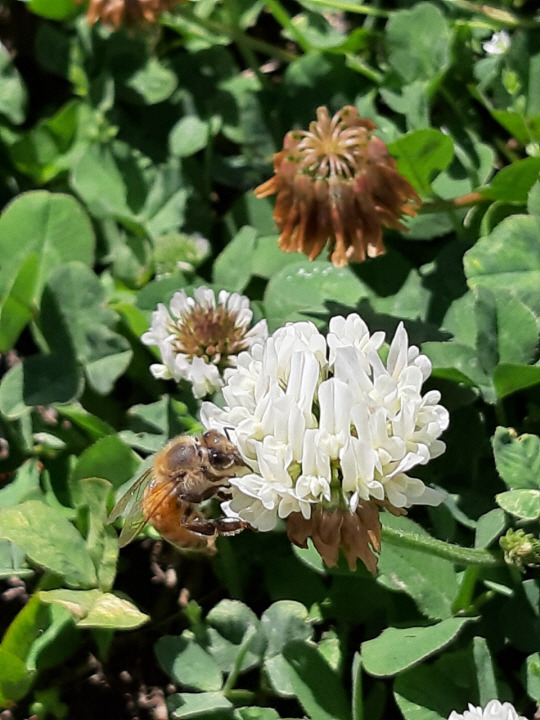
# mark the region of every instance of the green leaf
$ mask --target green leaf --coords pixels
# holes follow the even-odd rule
[[[142,209],[139,218],[152,238],[156,240],[166,233],[175,233],[185,222],[186,205],[190,191],[185,185],[180,161],[172,157],[166,164],[153,169],[153,172],[146,177],[148,188]],[[189,249],[185,249],[176,256],[178,261],[189,261]],[[203,242],[203,253],[206,249]],[[191,251],[192,256],[197,251]]]
[[[424,627],[397,628],[391,627],[386,629],[377,638],[364,642],[361,647],[363,666],[368,673],[377,677],[383,677],[392,676],[419,663],[449,645],[457,636],[461,629],[466,623],[470,622],[472,618],[448,618],[435,625]]]
[[[516,437],[515,432],[510,429],[498,426],[492,439],[492,443],[497,471],[509,489],[531,489],[540,490],[540,439],[537,435],[526,434]]]
[[[71,263],[57,270],[51,277],[43,294],[42,307],[39,323],[42,334],[51,350],[59,352],[70,348],[83,365],[90,383],[97,392],[105,394],[111,390],[115,381],[123,372],[131,360],[132,354],[129,343],[126,339],[110,329],[116,322],[116,314],[105,306],[105,290],[91,269],[77,263]]]
[[[538,343],[538,330],[534,314],[508,290],[480,286],[475,290],[476,297],[475,310],[478,333],[476,342],[478,354],[484,369],[491,373],[498,363],[519,363],[526,365],[534,361]]]
[[[215,260],[213,268],[213,282],[229,291],[242,292],[249,282],[252,272],[253,253],[255,248],[257,233],[255,229],[249,226],[244,226],[235,236]]]
[[[305,260],[305,257],[300,253],[285,253],[278,247],[278,235],[272,234],[256,238],[252,259],[252,274],[267,279],[269,279],[276,274],[283,268],[294,263]]]
[[[32,407],[50,405],[54,403],[66,403],[74,400],[81,393],[83,383],[81,373],[68,352],[60,354],[29,356],[9,370],[0,385],[0,410],[7,418],[18,418],[28,413]]]
[[[283,652],[291,687],[307,715],[313,720],[351,720],[349,701],[342,684],[336,672],[332,670],[315,646],[297,640],[287,644]]]
[[[411,597],[423,613],[433,619],[444,619],[452,616],[452,605],[458,591],[458,585],[455,571],[451,562],[422,552],[384,542],[378,566],[379,574],[377,581],[389,589],[402,591]],[[384,526],[389,526],[394,529],[427,536],[428,534],[423,528],[407,518],[384,514],[382,518]]]
[[[168,99],[177,87],[178,82],[175,73],[163,65],[155,58],[150,57],[143,66],[138,68],[126,79],[121,83],[120,92],[128,101],[148,105],[156,104]]]
[[[208,625],[207,634],[209,639],[208,650],[221,670],[225,672],[231,672],[236,663],[239,651],[243,646],[247,633],[256,631],[247,648],[240,664],[239,671],[244,672],[258,665],[265,647],[265,639],[260,630],[260,623],[254,612],[241,602],[233,600],[222,600],[207,614],[206,621]]]
[[[273,604],[261,617],[261,628],[265,635],[268,643],[265,655],[264,667],[270,683],[277,694],[286,697],[294,696],[295,691],[291,681],[290,671],[283,656],[283,650],[288,643],[295,640],[306,641],[312,636],[312,629],[307,620],[307,609],[299,603],[284,600]]]
[[[447,720],[453,709],[462,712],[467,709],[468,703],[477,704],[477,693],[475,679],[476,669],[467,650],[453,653],[446,653],[434,662],[420,665],[398,675],[394,683],[394,694],[400,710],[406,720]]]
[[[133,213],[127,202],[127,187],[121,172],[108,146],[97,144],[93,144],[88,147],[73,168],[71,182],[75,190],[88,206],[92,214],[99,218],[113,217],[119,219],[134,219]]]
[[[520,215],[505,218],[488,236],[482,238],[464,255],[464,267],[470,288],[485,287],[494,291],[506,289],[533,311],[536,315],[540,315],[540,296],[538,292],[540,281],[540,245],[537,240],[540,235],[540,217]]]
[[[26,661],[27,667],[31,669],[37,669],[40,673],[51,667],[61,666],[78,648],[81,641],[81,637],[74,624],[71,614],[61,606],[52,605],[47,608],[49,619],[49,625],[35,641],[32,646]],[[36,599],[40,600],[36,594]]]
[[[479,188],[478,191],[483,195],[493,200],[499,200],[508,203],[526,204],[529,192],[538,179],[540,171],[540,157],[535,157],[517,161],[499,171],[491,182],[489,186]]]
[[[7,48],[2,43],[0,46],[0,84],[2,88],[0,95],[0,116],[4,116],[10,121],[16,124],[22,123],[25,118],[25,112],[27,100],[27,94],[26,89],[18,72],[15,68],[12,58]]]
[[[6,293],[0,305],[0,348],[10,348],[14,346],[21,332],[35,315],[37,311],[33,302],[36,292],[39,267],[39,257],[35,254],[30,254],[26,260],[21,265],[10,286],[6,287]]]
[[[169,138],[169,145],[171,154],[181,157],[188,157],[196,153],[205,148],[209,140],[209,124],[194,115],[188,115],[179,120],[172,129]]]
[[[525,145],[534,138],[540,138],[540,115],[526,117],[522,112],[514,112],[502,110],[490,110],[493,118],[513,136],[521,143]]]
[[[16,277],[18,295],[27,307],[30,303],[38,305],[42,290],[48,279],[55,270],[70,261],[79,261],[89,266],[93,261],[95,239],[88,217],[75,199],[69,196],[40,191],[19,195],[6,209],[0,219],[0,255],[2,259],[0,270],[0,309],[9,297]],[[2,310],[0,320],[7,323],[8,332],[3,341],[13,340],[13,326]],[[28,264],[30,255],[37,256],[37,269]],[[7,351],[12,345],[0,346],[0,351]],[[0,325],[0,338],[4,337],[4,328]]]
[[[501,399],[512,394],[532,387],[540,383],[540,367],[536,366],[529,366],[501,363],[495,370],[493,380],[497,395]]]
[[[55,408],[60,415],[79,428],[84,431],[91,440],[95,441],[103,437],[116,434],[114,428],[100,418],[86,411],[81,405],[75,404],[71,405],[61,405]]]
[[[37,184],[42,185],[48,182],[61,173],[69,170],[80,154],[100,130],[99,125],[103,119],[86,104],[80,101],[70,101],[59,109],[53,116],[40,122],[11,146],[10,155],[17,169],[33,178]]]
[[[504,512],[498,509],[494,509],[483,515],[478,519],[475,536],[475,543],[474,547],[478,549],[486,549],[504,530],[506,526],[506,520]]]
[[[223,682],[222,672],[212,656],[196,642],[190,631],[185,631],[180,637],[166,636],[160,638],[156,644],[155,650],[158,661],[163,670],[177,683],[184,687],[204,691],[217,691],[221,689]]]
[[[422,344],[422,349],[432,362],[434,376],[451,380],[455,382],[463,382],[470,386],[475,386],[483,388],[489,387],[489,378],[480,366],[478,357],[475,348],[456,342],[428,342]]]
[[[347,37],[344,33],[342,28],[338,29],[327,20],[322,14],[313,12],[308,12],[304,13],[300,13],[293,18],[293,25],[296,29],[302,35],[312,48],[318,50],[322,50],[336,48],[343,44]],[[294,40],[294,36],[288,32],[289,37]]]
[[[241,720],[280,720],[280,716],[274,709],[261,707],[248,707],[244,708],[237,708],[237,714]]]
[[[103,591],[109,591],[112,587],[115,579],[119,550],[117,535],[108,521],[108,499],[110,492],[111,484],[102,478],[88,477],[81,480],[77,485],[77,503],[79,510],[86,507],[88,527],[86,541],[87,547],[94,564],[98,578],[98,588]]]
[[[87,551],[82,537],[72,524],[57,510],[37,500],[30,500],[17,506],[0,509],[0,537],[7,539],[21,547],[32,562],[42,566],[62,576],[69,587],[88,587],[94,585],[97,580],[93,564]]]
[[[77,626],[81,628],[94,628],[120,630],[131,630],[139,627],[148,621],[148,616],[141,612],[128,600],[111,593],[104,593],[97,589],[89,590],[60,590],[39,591],[38,595],[40,602],[59,605],[70,612]]]
[[[540,518],[540,490],[520,489],[522,490],[512,490],[495,495],[495,500],[503,510],[520,518],[526,520],[536,520]]]
[[[230,701],[220,692],[206,692],[204,693],[177,693],[170,696],[168,700],[168,706],[171,712],[171,717],[175,719],[184,720],[233,720],[234,716],[233,711],[234,707]]]
[[[75,7],[74,0],[29,0],[28,7],[34,13],[48,19],[55,20],[62,20],[67,18],[74,13]]]
[[[473,650],[476,669],[476,674],[479,692],[479,698],[480,704],[484,706],[491,700],[497,697],[498,691],[495,675],[493,661],[487,642],[483,637],[475,637],[473,641]]]
[[[530,698],[534,699],[540,696],[540,653],[535,653],[528,656],[526,663],[526,670],[527,676],[526,680],[527,692]]]
[[[195,270],[210,255],[210,242],[198,234],[191,235],[172,232],[155,238],[153,258],[156,273],[162,275],[176,273],[180,268],[190,272]]]
[[[391,143],[388,147],[391,154],[395,156],[398,164],[398,169],[413,185],[420,195],[427,196],[432,195],[431,183],[437,175],[449,165],[454,155],[453,143],[450,137],[437,130],[431,128],[414,131]]]
[[[0,540],[0,579],[4,580],[13,577],[19,577],[24,578],[34,576],[34,571],[29,568],[25,560],[25,555],[21,548],[6,540]]]
[[[474,308],[477,327],[477,333],[476,344],[479,361],[482,368],[487,374],[491,374],[499,361],[498,342],[498,325],[497,310],[493,294],[485,288],[479,287],[476,291],[476,299]]]
[[[29,690],[33,682],[33,674],[28,671],[24,662],[14,654],[5,650],[0,645],[0,707],[8,707],[25,696]]]
[[[40,604],[36,595],[33,595],[27,603],[19,612],[15,617],[7,629],[4,635],[1,646],[2,650],[9,652],[16,656],[25,662],[25,663],[34,642],[43,632],[49,623],[48,613]]]
[[[540,215],[540,181],[537,181],[532,187],[529,193],[527,202],[527,206],[528,212],[532,215]]]
[[[261,627],[268,641],[266,657],[281,654],[286,644],[293,640],[306,640],[310,638],[313,631],[308,619],[307,609],[300,603],[288,600],[283,600],[272,604],[261,616]]]
[[[396,90],[388,88],[382,87],[380,91],[382,99],[395,112],[405,115],[407,122],[407,127],[412,130],[425,128],[429,123],[429,83],[425,80],[417,79],[410,83],[400,87]]]
[[[293,546],[294,555],[311,570],[321,575],[325,575],[328,570],[320,555],[312,543],[309,543],[307,548],[300,548],[296,546]]]
[[[318,260],[311,262],[304,260],[287,266],[271,278],[266,289],[264,303],[266,314],[271,331],[288,322],[314,319],[317,313],[327,314],[326,303],[330,301],[352,306],[368,294],[363,285],[350,268],[335,268],[329,262]]]
[[[118,437],[113,434],[98,440],[81,454],[72,471],[71,480],[72,487],[75,489],[80,480],[91,477],[104,478],[112,484],[113,488],[117,488],[132,477],[139,465],[139,461],[131,449]]]
[[[393,69],[407,84],[417,79],[430,79],[443,73],[449,62],[449,53],[450,33],[447,21],[439,9],[430,3],[426,2],[419,2],[412,10],[401,10],[392,14],[386,28],[386,42],[389,53],[388,62]],[[429,29],[429,32],[419,32],[419,28]],[[437,43],[432,42],[432,37],[437,37]]]

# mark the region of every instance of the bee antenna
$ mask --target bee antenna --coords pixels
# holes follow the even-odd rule
[[[234,431],[234,427],[230,426],[228,427],[224,427],[223,430],[227,438],[231,443],[232,441],[229,432],[230,431]]]

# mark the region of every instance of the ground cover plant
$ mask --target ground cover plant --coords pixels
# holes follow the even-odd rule
[[[533,719],[540,695],[540,538],[540,372],[538,339],[540,300],[540,16],[533,0],[356,3],[348,0],[0,0],[0,476],[0,718],[162,718],[362,720]],[[189,434],[204,462],[180,508],[193,526],[182,526],[180,551],[129,508],[138,500],[129,490],[173,436]],[[213,453],[207,431],[218,431],[239,449],[234,461]],[[141,502],[158,526],[153,499],[167,486],[158,482]],[[161,468],[176,464],[166,452],[158,455]]]

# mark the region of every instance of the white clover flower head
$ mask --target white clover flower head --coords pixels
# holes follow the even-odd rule
[[[505,53],[510,46],[510,35],[504,30],[502,30],[493,34],[489,41],[483,43],[482,48],[489,55],[501,55]]]
[[[439,404],[440,395],[436,390],[421,394],[421,386],[431,373],[431,362],[409,343],[405,328],[400,324],[391,342],[385,363],[379,353],[384,341],[384,333],[371,334],[358,314],[332,318],[326,338],[311,322],[290,323],[239,356],[236,367],[226,371],[223,392],[225,406],[221,408],[210,402],[202,403],[201,420],[206,427],[230,432],[252,473],[231,480],[232,498],[222,507],[227,515],[241,518],[262,532],[275,528],[279,518],[287,519],[290,538],[310,536],[304,524],[323,511],[326,517],[315,521],[326,533],[339,535],[344,548],[343,532],[354,536],[353,523],[374,521],[367,504],[383,506],[400,515],[413,504],[438,505],[445,497],[408,473],[443,452],[446,446],[438,439],[449,423],[448,411]],[[340,523],[327,521],[327,514],[342,513]],[[370,527],[372,547],[377,547],[377,528]],[[348,539],[347,546],[349,550],[356,542]],[[325,555],[319,550],[326,562],[334,553]]]
[[[152,316],[151,328],[140,338],[144,344],[158,347],[163,362],[151,365],[150,370],[155,377],[162,379],[186,380],[191,383],[194,396],[199,399],[218,390],[223,386],[223,375],[227,368],[235,367],[239,354],[251,348],[255,343],[264,341],[268,334],[266,319],[251,327],[253,314],[247,297],[221,290],[216,298],[214,291],[203,286],[195,289],[191,298],[184,290],[176,291],[167,307],[160,303]]]
[[[469,703],[468,709],[461,714],[454,711],[450,714],[448,720],[527,720],[524,717],[519,715],[513,705],[507,702],[503,703],[497,700],[490,700],[484,708],[480,707],[476,707]]]

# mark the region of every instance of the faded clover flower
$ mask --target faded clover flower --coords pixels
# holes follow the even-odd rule
[[[105,25],[117,29],[123,25],[131,26],[157,23],[161,14],[176,5],[181,0],[90,0],[87,15],[88,24],[93,25],[99,20]]]
[[[494,33],[489,41],[483,43],[482,48],[489,55],[501,55],[505,53],[510,46],[510,35],[504,30]]]
[[[317,108],[317,121],[312,122],[308,131],[291,131],[285,136],[283,149],[274,155],[274,177],[254,189],[256,196],[262,198],[278,193],[273,216],[280,231],[279,247],[286,252],[303,252],[312,260],[320,254],[329,239],[330,259],[335,266],[340,267],[352,262],[363,262],[367,256],[375,257],[385,252],[382,237],[382,226],[402,230],[407,228],[399,221],[402,215],[416,216],[421,200],[411,185],[396,169],[396,162],[389,154],[385,143],[374,135],[375,124],[369,120],[360,118],[355,107],[345,106],[331,118],[326,107]]]
[[[214,291],[203,286],[194,290],[192,298],[183,290],[175,292],[168,307],[160,303],[152,316],[151,328],[140,339],[145,345],[158,346],[163,362],[149,367],[155,378],[163,379],[186,380],[191,383],[194,396],[199,398],[219,390],[223,384],[222,376],[225,369],[236,366],[238,354],[250,348],[255,341],[265,339],[268,333],[266,320],[262,320],[250,328],[253,316],[247,297],[221,290],[216,301]]]
[[[356,314],[332,318],[326,338],[311,322],[290,323],[239,355],[236,368],[226,371],[223,391],[225,408],[206,401],[202,406],[201,419],[204,426],[230,432],[251,472],[231,480],[232,498],[221,505],[226,515],[243,519],[262,532],[274,529],[280,517],[285,519],[290,541],[305,548],[309,536],[328,567],[336,564],[340,548],[353,570],[359,557],[372,573],[376,570],[381,531],[379,511],[382,506],[397,515],[413,504],[439,505],[444,496],[408,473],[416,466],[424,464],[444,451],[446,445],[438,439],[448,424],[448,411],[439,404],[440,394],[433,390],[421,395],[421,386],[432,370],[429,359],[408,343],[407,333],[400,323],[383,362],[379,353],[385,337],[381,331],[371,335],[364,321]]]
[[[450,714],[448,720],[527,720],[524,717],[519,715],[513,705],[507,702],[501,704],[499,700],[490,700],[484,708],[480,707],[476,707],[469,703],[468,709],[461,714],[454,711]]]

